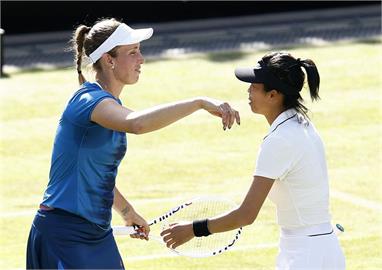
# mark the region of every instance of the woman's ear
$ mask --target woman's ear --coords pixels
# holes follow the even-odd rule
[[[106,53],[102,55],[102,59],[105,64],[107,68],[112,69],[114,69],[114,61],[115,61],[113,57],[110,54]]]
[[[282,94],[278,91],[274,89],[268,92],[268,96],[271,102],[274,103],[280,103],[278,102],[282,101]]]
[[[270,91],[269,90],[267,94],[269,98],[273,99],[277,97],[278,97],[279,93],[277,90],[274,89]]]

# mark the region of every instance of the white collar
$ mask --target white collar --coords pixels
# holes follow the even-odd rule
[[[277,116],[277,117],[273,122],[270,127],[268,133],[264,138],[264,139],[267,137],[281,125],[285,122],[291,119],[292,119],[298,115],[297,111],[294,109],[288,109]]]
[[[96,81],[93,83],[99,86],[99,89],[100,87],[103,91],[103,87],[100,85],[101,84]]]

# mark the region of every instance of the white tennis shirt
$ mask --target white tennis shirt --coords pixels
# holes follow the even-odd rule
[[[310,121],[306,120],[292,108],[280,114],[271,125],[269,132],[260,147],[254,175],[275,179],[274,183],[268,196],[276,205],[278,224],[284,228],[292,228],[329,222],[331,218],[329,211],[329,196],[328,177],[324,146],[320,137],[314,126]]]

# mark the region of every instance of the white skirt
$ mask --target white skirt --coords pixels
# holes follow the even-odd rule
[[[333,229],[330,223],[324,223],[322,224],[294,229],[281,229],[281,234],[279,248],[279,253],[277,259],[276,270],[292,270],[297,269],[316,270],[320,269],[337,270],[345,269],[345,258],[339,243],[337,236],[333,231]]]

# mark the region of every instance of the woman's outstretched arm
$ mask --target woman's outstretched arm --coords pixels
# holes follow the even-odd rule
[[[235,121],[240,125],[240,118],[239,113],[235,110],[227,103],[217,100],[205,97],[191,99],[160,105],[140,111],[133,111],[122,106],[112,99],[103,99],[94,109],[91,116],[91,120],[106,128],[118,131],[136,134],[141,134],[151,132],[163,128],[191,114],[200,109],[203,109],[216,116],[222,118],[223,129],[231,128]]]

